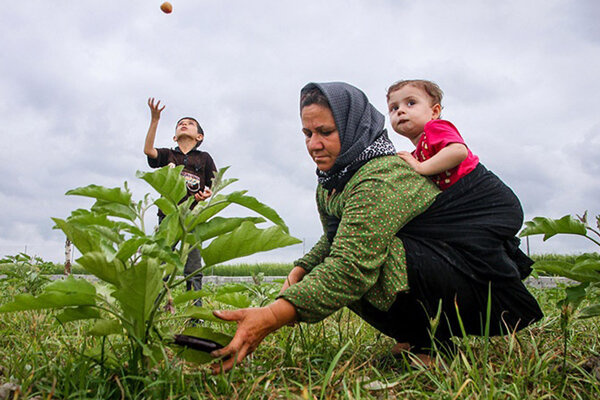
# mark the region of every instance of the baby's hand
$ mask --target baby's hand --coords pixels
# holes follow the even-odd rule
[[[397,153],[399,157],[400,157],[410,165],[414,170],[418,171],[418,170],[420,163],[410,152],[404,151],[402,151]]]
[[[153,98],[149,98],[148,101],[148,105],[150,109],[151,113],[151,119],[154,120],[159,120],[161,112],[165,109],[165,106],[160,107],[160,100],[158,100],[155,105],[155,99]]]

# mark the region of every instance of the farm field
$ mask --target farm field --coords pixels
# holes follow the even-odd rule
[[[244,263],[240,263],[224,264],[212,266],[204,271],[204,275],[229,276],[250,276],[261,273],[265,276],[286,276],[293,267],[293,263],[266,263],[256,263],[252,264]],[[531,257],[534,261],[547,260],[566,262],[574,262],[578,255],[562,254],[549,254],[532,254]],[[44,268],[40,269],[40,273],[51,274],[64,274],[64,266],[59,263],[49,263]],[[72,269],[72,274],[84,274],[87,272],[83,269],[75,264]]]
[[[570,327],[570,339],[565,359],[561,314],[555,303],[565,294],[562,288],[533,290],[546,314],[542,321],[514,335],[488,339],[471,337],[455,339],[456,351],[450,355],[438,355],[434,366],[428,369],[411,366],[411,359],[396,359],[388,354],[394,342],[368,326],[348,310],[342,310],[320,323],[312,325],[303,324],[285,328],[266,338],[251,358],[228,374],[213,376],[207,367],[189,363],[175,356],[172,349],[164,347],[164,357],[145,374],[131,375],[126,372],[126,365],[104,362],[82,354],[104,341],[106,346],[118,349],[121,337],[94,338],[84,334],[91,322],[78,321],[60,325],[54,311],[32,311],[0,314],[0,387],[0,399],[26,398],[103,399],[140,398],[173,399],[196,398],[266,399],[274,398],[309,399],[336,398],[487,399],[590,399],[600,397],[600,326],[597,318],[574,320]],[[248,284],[247,293],[254,307],[263,304],[277,294],[279,283]],[[1,283],[0,305],[5,304],[23,288],[13,283]],[[234,326],[205,321],[203,326],[232,334]],[[185,329],[186,318],[175,318],[166,324],[173,332]],[[210,309],[227,308],[208,294],[204,306]],[[268,267],[261,267],[261,272],[268,276]],[[218,289],[208,286],[208,292]]]

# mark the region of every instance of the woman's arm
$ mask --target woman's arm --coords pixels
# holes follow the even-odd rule
[[[296,307],[300,321],[317,322],[339,309],[356,301],[365,295],[375,284],[380,276],[382,265],[390,260],[390,252],[403,251],[395,235],[407,222],[422,212],[432,203],[439,191],[431,182],[418,174],[398,157],[386,157],[381,159],[372,161],[361,168],[337,198],[333,197],[327,206],[340,212],[342,218],[328,256],[298,283],[289,287],[282,296]],[[396,276],[404,272],[403,282],[400,277],[394,285],[398,287],[405,285],[405,266],[396,262],[393,267],[398,269]],[[324,195],[319,198],[319,202],[328,202]]]
[[[288,287],[301,281],[308,272],[303,268],[299,266],[295,266],[290,272],[287,277],[280,291],[279,295],[281,295]]]

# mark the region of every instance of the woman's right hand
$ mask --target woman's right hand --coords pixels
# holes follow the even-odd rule
[[[275,331],[283,326],[291,323],[296,320],[297,314],[294,306],[286,300],[279,299],[272,303],[268,306],[259,308],[250,308],[234,310],[230,310],[212,311],[215,316],[226,321],[235,321],[238,325],[234,336],[230,343],[222,349],[216,350],[210,354],[214,357],[225,357],[225,359],[215,362],[210,366],[214,374],[231,370],[236,365],[240,363],[245,357],[253,352],[267,335]]]
[[[156,101],[156,105],[155,103],[155,99],[153,98],[149,98],[148,101],[148,105],[150,109],[151,113],[151,119],[157,121],[160,119],[160,115],[163,110],[164,110],[165,106],[160,107],[160,100]]]
[[[307,273],[307,272],[304,268],[297,266],[295,266],[290,272],[287,277],[279,293],[279,295],[280,295],[289,287],[296,283],[300,282]]]

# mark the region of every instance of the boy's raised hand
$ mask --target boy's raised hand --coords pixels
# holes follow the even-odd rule
[[[165,109],[166,106],[164,106],[160,107],[160,100],[156,101],[156,105],[155,103],[155,99],[153,98],[149,98],[148,101],[148,105],[151,111],[151,119],[154,120],[159,120],[161,112]]]

